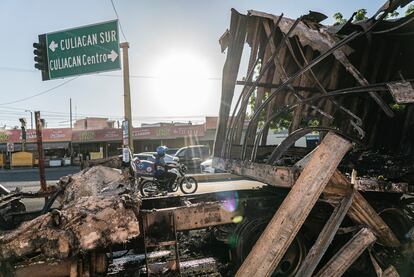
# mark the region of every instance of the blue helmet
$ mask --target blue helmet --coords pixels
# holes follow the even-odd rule
[[[161,156],[165,155],[165,152],[168,148],[165,146],[158,146],[156,149],[157,154]]]

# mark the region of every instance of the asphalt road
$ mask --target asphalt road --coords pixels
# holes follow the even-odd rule
[[[4,169],[0,170],[0,184],[3,184],[7,182],[16,182],[35,181],[39,182],[39,172],[38,168],[31,168],[29,169],[18,169],[6,170]],[[46,168],[45,173],[47,181],[53,180],[57,180],[61,177],[67,175],[76,173],[80,170],[79,166],[69,166],[65,167]]]
[[[228,181],[202,182],[200,182],[196,194],[219,192],[233,190],[239,190],[257,188],[262,186],[262,183],[250,180],[230,180]],[[16,187],[20,187],[24,191],[35,191],[39,190],[39,182],[22,182],[18,183],[14,182],[12,183],[5,183],[4,185],[10,189],[14,189]],[[42,208],[44,204],[44,200],[39,198],[33,199],[23,199],[23,203],[24,203],[28,211],[38,210]],[[174,194],[182,195],[180,190]],[[55,182],[50,182],[51,185]]]

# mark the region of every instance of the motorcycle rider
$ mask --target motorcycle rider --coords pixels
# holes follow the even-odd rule
[[[162,177],[166,178],[168,181],[168,190],[172,192],[172,187],[177,177],[177,174],[167,171],[170,169],[178,167],[176,166],[166,164],[164,157],[165,157],[165,153],[168,148],[165,146],[159,146],[156,148],[155,163],[155,175],[157,178]]]

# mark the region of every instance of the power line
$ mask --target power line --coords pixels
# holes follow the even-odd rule
[[[34,73],[39,71],[37,70],[28,69],[22,68],[10,67],[6,67],[2,66],[1,68],[0,66],[0,70],[5,71],[12,71],[21,72],[25,72]]]
[[[7,105],[22,102],[36,97],[47,93],[56,89],[67,84],[68,83],[73,81],[79,77],[78,75],[77,77],[70,79],[59,84],[51,88],[33,95],[27,97],[12,101],[8,102],[0,103],[0,105]]]
[[[39,71],[37,70],[33,70],[21,68],[9,67],[0,67],[0,70],[2,70],[20,72],[36,73]],[[145,79],[162,79],[164,78],[160,76],[150,75],[130,75],[130,78]],[[97,74],[92,74],[92,76],[101,77],[116,77],[120,78],[124,76],[123,75],[113,74],[95,73]],[[199,78],[213,81],[220,81],[223,79],[220,77],[208,77],[204,78]]]
[[[164,79],[166,78],[158,76],[152,75],[131,75],[128,77],[132,78],[149,79]],[[98,74],[94,76],[111,77],[123,77],[122,75],[112,74]],[[215,81],[220,81],[223,79],[219,77],[207,77],[205,78],[199,78],[202,79],[210,80]]]
[[[128,41],[123,30],[123,29],[118,13],[114,4],[113,0],[110,0],[114,11],[118,20],[120,29],[123,37],[125,41]]]

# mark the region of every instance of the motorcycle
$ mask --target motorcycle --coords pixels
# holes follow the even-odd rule
[[[198,183],[195,178],[186,176],[187,168],[184,164],[179,164],[177,168],[170,169],[170,172],[176,173],[177,177],[172,186],[170,190],[169,185],[169,179],[164,177],[155,177],[155,176],[150,179],[143,179],[140,183],[140,191],[142,196],[145,197],[154,196],[158,194],[164,193],[173,192],[177,191],[179,186],[182,193],[186,194],[190,194],[195,193],[198,187]]]

